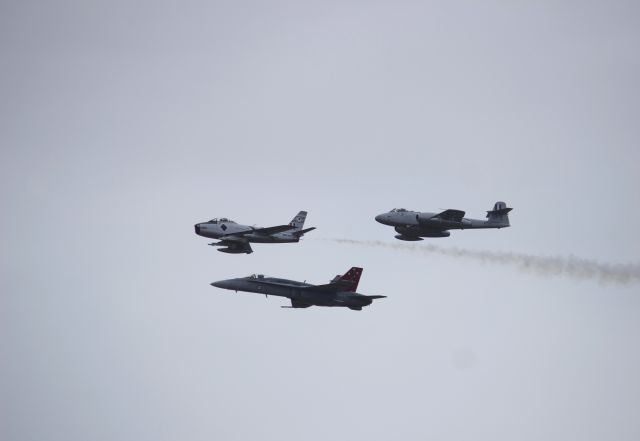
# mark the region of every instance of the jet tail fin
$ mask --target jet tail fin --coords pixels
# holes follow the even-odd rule
[[[496,226],[501,226],[506,227],[510,226],[508,214],[512,209],[512,208],[507,207],[505,202],[498,201],[494,205],[493,210],[487,211],[488,223],[492,224],[496,224]]]
[[[359,267],[353,267],[342,276],[338,275],[331,281],[333,282],[340,281],[349,283],[347,284],[343,291],[348,292],[356,292],[363,269]]]
[[[297,230],[302,230],[303,227],[306,219],[307,213],[306,211],[301,211],[290,221],[289,225],[293,226]]]

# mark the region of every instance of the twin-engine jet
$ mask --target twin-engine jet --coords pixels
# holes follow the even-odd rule
[[[363,295],[356,292],[363,269],[358,267],[353,267],[342,276],[338,275],[328,284],[316,285],[286,279],[267,277],[255,274],[247,277],[224,280],[211,283],[212,286],[225,289],[277,296],[289,298],[292,306],[281,306],[285,308],[306,308],[312,306],[345,307],[354,310],[361,310],[365,306],[370,305],[374,299],[384,298],[387,296],[375,295]]]
[[[465,212],[460,210],[449,209],[439,213],[417,212],[404,209],[394,209],[389,212],[376,216],[375,220],[385,225],[393,226],[398,234],[394,238],[406,241],[420,241],[424,237],[448,237],[451,229],[471,229],[504,228],[510,226],[508,214],[513,208],[508,208],[504,202],[496,202],[492,210],[487,212],[487,220],[480,220],[464,218]]]
[[[220,239],[220,242],[213,242],[208,245],[224,247],[217,250],[221,252],[237,254],[242,253],[251,254],[253,251],[249,243],[286,243],[299,242],[300,238],[306,233],[315,229],[314,227],[303,229],[304,223],[307,215],[307,211],[301,211],[291,220],[290,224],[262,228],[239,224],[227,218],[213,219],[207,222],[199,223],[195,225],[195,233],[201,236],[216,239]]]

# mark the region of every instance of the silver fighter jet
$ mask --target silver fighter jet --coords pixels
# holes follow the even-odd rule
[[[213,242],[208,245],[224,247],[217,250],[221,252],[237,254],[242,253],[251,254],[253,251],[249,243],[288,243],[299,242],[300,238],[306,233],[315,229],[314,227],[303,229],[304,223],[307,215],[307,211],[300,211],[291,221],[289,224],[263,228],[239,224],[227,218],[213,219],[207,222],[199,223],[195,225],[195,233],[201,236],[216,239],[220,239],[220,242]]]
[[[439,213],[417,212],[404,209],[394,209],[389,212],[376,216],[375,220],[385,225],[393,226],[398,234],[394,238],[407,241],[418,241],[425,237],[448,237],[451,229],[471,229],[504,228],[510,226],[508,214],[513,208],[508,208],[504,202],[496,202],[492,210],[487,212],[487,220],[480,220],[464,218],[465,212],[460,210],[449,209]]]
[[[302,282],[278,278],[266,277],[262,275],[252,275],[247,277],[224,280],[211,283],[212,286],[225,289],[290,298],[292,306],[281,306],[285,308],[306,308],[312,306],[345,307],[354,310],[361,310],[365,306],[370,305],[374,299],[384,298],[387,296],[375,295],[363,295],[356,292],[363,269],[358,267],[353,267],[342,276],[338,275],[329,284],[315,285]]]

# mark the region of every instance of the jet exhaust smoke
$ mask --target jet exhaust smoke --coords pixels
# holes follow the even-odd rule
[[[625,285],[640,282],[640,265],[626,264],[609,264],[572,256],[564,257],[546,257],[515,253],[461,249],[456,247],[446,248],[430,244],[420,245],[401,243],[391,243],[373,240],[360,240],[331,238],[327,240],[337,243],[358,246],[376,247],[430,255],[438,255],[472,260],[499,265],[512,266],[520,270],[543,276],[560,276],[580,280],[588,280]]]

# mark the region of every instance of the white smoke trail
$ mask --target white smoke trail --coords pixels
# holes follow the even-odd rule
[[[458,248],[445,248],[431,244],[421,245],[402,243],[391,243],[373,240],[360,240],[331,238],[327,240],[337,243],[346,244],[357,246],[378,247],[408,252],[419,253],[426,255],[439,255],[457,258],[463,258],[492,264],[512,266],[520,270],[534,273],[543,276],[562,276],[579,280],[592,280],[605,283],[628,284],[640,282],[640,265],[634,264],[609,264],[572,256],[564,257],[546,257],[515,253],[470,250]]]

